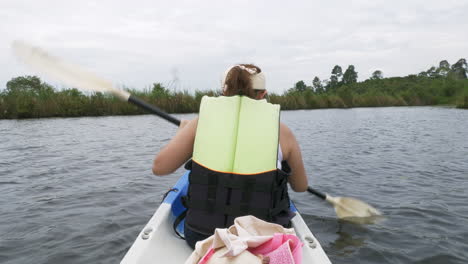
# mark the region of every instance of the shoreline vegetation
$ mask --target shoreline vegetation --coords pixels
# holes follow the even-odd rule
[[[281,94],[269,94],[270,103],[280,104],[282,110],[367,107],[398,106],[453,105],[459,108],[468,109],[468,81],[467,77],[468,67],[465,59],[461,59],[451,66],[446,60],[441,61],[438,67],[433,67],[418,74],[413,74],[403,77],[396,77],[384,78],[382,71],[376,70],[370,78],[361,82],[357,82],[358,74],[351,64],[344,72],[340,66],[336,65],[332,70],[330,78],[322,81],[316,76],[309,86],[303,81],[298,81],[293,87]],[[114,115],[132,115],[147,114],[144,111],[113,96],[100,93],[93,93],[85,94],[74,88],[59,90],[42,81],[36,76],[21,76],[11,79],[4,90],[0,91],[0,119],[11,119],[57,117],[103,116]],[[170,113],[194,113],[198,111],[201,98],[205,95],[218,96],[220,91],[197,91],[193,94],[186,91],[178,92],[167,89],[160,83],[154,83],[150,89],[142,90],[124,88],[130,93]]]

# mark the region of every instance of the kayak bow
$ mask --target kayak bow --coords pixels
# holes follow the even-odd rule
[[[181,202],[181,197],[187,194],[188,186],[188,177],[189,171],[187,171],[178,181],[168,194],[162,203],[138,236],[135,241],[122,260],[121,264],[139,263],[137,264],[156,263],[163,259],[165,263],[184,263],[186,259],[190,256],[192,250],[185,241],[179,238],[173,230],[173,224],[175,220],[185,209]],[[304,243],[302,248],[303,252],[303,263],[331,263],[318,241],[314,236],[304,221],[294,204],[291,201],[291,210],[297,214],[292,220],[292,226],[300,240]],[[183,234],[184,220],[177,227],[178,232]]]

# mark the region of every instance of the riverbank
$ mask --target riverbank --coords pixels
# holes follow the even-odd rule
[[[290,89],[282,95],[276,94],[269,94],[268,99],[271,103],[280,104],[283,110],[368,107],[405,106],[452,105],[461,108],[468,108],[468,80],[458,80],[447,78],[435,78],[423,77],[413,76],[388,78],[372,80],[344,85],[330,91],[320,91],[307,87],[303,89]],[[143,110],[109,95],[99,93],[85,94],[76,89],[69,89],[59,90],[44,82],[35,76],[14,77],[7,85],[7,89],[0,93],[0,119],[10,119],[60,117],[127,115],[133,115],[146,114]],[[169,113],[194,113],[198,111],[201,99],[204,95],[213,96],[219,95],[218,91],[196,91],[195,93],[171,91],[156,82],[152,88],[141,91],[133,89],[125,89],[151,104],[155,105]]]

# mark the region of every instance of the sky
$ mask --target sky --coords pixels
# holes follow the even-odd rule
[[[378,0],[362,1],[306,1],[217,1],[213,0],[195,1],[181,0],[177,1],[135,0],[131,1],[109,0],[92,1],[88,0],[73,1],[53,0],[0,0],[0,89],[4,89],[8,81],[14,77],[24,75],[36,75],[59,88],[67,88],[61,84],[30,70],[15,58],[11,49],[11,43],[15,40],[22,40],[43,48],[66,61],[77,64],[111,81],[118,87],[126,86],[137,89],[149,88],[152,83],[160,82],[172,90],[219,90],[222,74],[230,66],[239,63],[255,63],[265,72],[267,89],[275,93],[281,93],[294,85],[297,81],[303,80],[310,86],[313,78],[328,79],[334,65],[339,65],[345,70],[350,64],[354,65],[360,80],[365,80],[377,69],[382,70],[385,77],[404,76],[425,70],[445,59],[452,64],[461,58],[468,58],[468,1],[463,0],[385,1]]]

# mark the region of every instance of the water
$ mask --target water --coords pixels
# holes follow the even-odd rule
[[[468,205],[467,201],[468,175],[468,110],[435,107],[367,108],[341,110],[284,111],[281,118],[294,132],[301,146],[311,186],[333,195],[357,197],[377,207],[387,218],[375,225],[360,225],[337,221],[331,206],[307,193],[293,193],[292,197],[307,223],[334,263],[466,263],[468,259]],[[118,263],[160,203],[163,193],[175,183],[181,171],[166,177],[154,177],[151,172],[152,161],[156,152],[169,140],[176,130],[171,124],[151,115],[140,116],[25,120],[0,120],[0,263]],[[180,118],[191,118],[195,115],[179,115]]]

